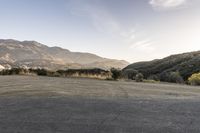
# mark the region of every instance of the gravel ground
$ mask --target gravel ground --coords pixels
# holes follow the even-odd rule
[[[167,84],[154,84],[144,83],[104,81],[91,79],[61,78],[42,77],[20,76],[0,76],[0,133],[200,133],[200,87],[195,87],[183,85]]]

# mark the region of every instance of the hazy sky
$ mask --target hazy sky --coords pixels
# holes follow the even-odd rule
[[[89,52],[105,57],[110,58],[123,59],[132,62],[161,58],[176,53],[187,52],[195,50],[200,50],[200,0],[0,0],[0,38],[5,39],[30,40],[35,40],[49,46],[59,46],[68,49],[72,51]]]

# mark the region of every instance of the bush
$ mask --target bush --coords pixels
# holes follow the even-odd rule
[[[142,73],[138,73],[136,76],[135,80],[137,81],[135,82],[142,82],[144,77]]]
[[[165,72],[161,73],[160,78],[161,81],[175,83],[184,83],[184,81],[182,77],[178,71],[176,72]]]
[[[33,73],[39,76],[48,76],[48,70],[41,68],[43,69],[38,68],[36,69],[32,69],[32,68],[28,70],[30,71],[28,72]]]
[[[148,83],[159,83],[159,81],[153,80],[147,79],[149,80],[143,80],[143,82]]]
[[[165,72],[161,72],[163,73],[159,74],[159,77],[160,81],[169,82],[169,73]]]
[[[169,78],[170,82],[177,83],[184,83],[184,81],[182,77],[179,72],[171,72],[169,76]]]
[[[0,73],[2,75],[10,75],[10,71],[7,69],[3,69]]]
[[[112,74],[112,78],[115,80],[119,79],[119,77],[120,79],[122,74],[121,70],[113,68],[110,69],[112,70],[110,70]]]
[[[191,85],[200,85],[200,73],[196,73],[194,74],[190,77],[189,78],[188,80]]]
[[[0,72],[0,75],[23,75],[28,73],[30,72],[26,69],[22,68],[16,68],[18,67],[10,69],[5,69]]]
[[[88,78],[103,79],[110,78],[111,76],[111,75],[110,71],[103,70],[103,69],[94,68],[92,69],[75,69],[59,70],[55,72],[61,76],[66,77],[81,77]]]
[[[127,79],[135,80],[135,78],[138,73],[138,71],[134,69],[127,69],[123,71],[123,77]]]
[[[149,80],[160,81],[160,80],[159,76],[155,75],[151,75],[146,79]]]

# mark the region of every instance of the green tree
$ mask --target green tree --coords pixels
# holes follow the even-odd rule
[[[138,73],[136,76],[135,80],[137,81],[135,82],[143,82],[143,79],[144,77],[142,73]]]
[[[192,85],[200,85],[200,73],[194,73],[196,74],[192,74],[192,76],[188,78],[189,83]]]
[[[169,81],[175,83],[184,83],[184,81],[182,77],[179,72],[170,72],[169,77]]]
[[[135,80],[135,78],[138,73],[138,71],[134,69],[127,69],[123,71],[123,77],[128,79]]]
[[[178,71],[174,72],[165,72],[161,73],[160,78],[161,81],[175,83],[184,83],[184,81],[182,77]]]
[[[122,74],[121,70],[115,68],[111,68],[111,70],[110,70],[112,74],[112,78],[115,80],[119,79],[119,77],[120,79]]]

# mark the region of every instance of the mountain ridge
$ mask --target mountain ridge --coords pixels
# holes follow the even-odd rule
[[[96,67],[104,69],[110,69],[111,67],[122,68],[128,65],[129,64],[127,61],[104,58],[97,55],[91,53],[77,52],[71,52],[70,50],[55,46],[54,47],[50,47],[48,46],[35,41],[20,41],[12,39],[0,39],[0,65],[7,67],[5,66],[17,67],[25,65],[28,67],[42,67],[52,69],[76,68],[92,68]]]
[[[129,65],[122,70],[124,71],[129,69],[133,69],[138,71],[143,74],[145,78],[156,76],[160,78],[162,81],[162,77],[163,75],[165,76],[170,74],[170,72],[178,72],[182,76],[184,80],[187,80],[189,76],[191,76],[193,73],[200,72],[200,51],[195,51],[191,52],[186,52],[184,53],[171,55],[162,59],[158,59],[150,61],[142,62],[137,62]]]

